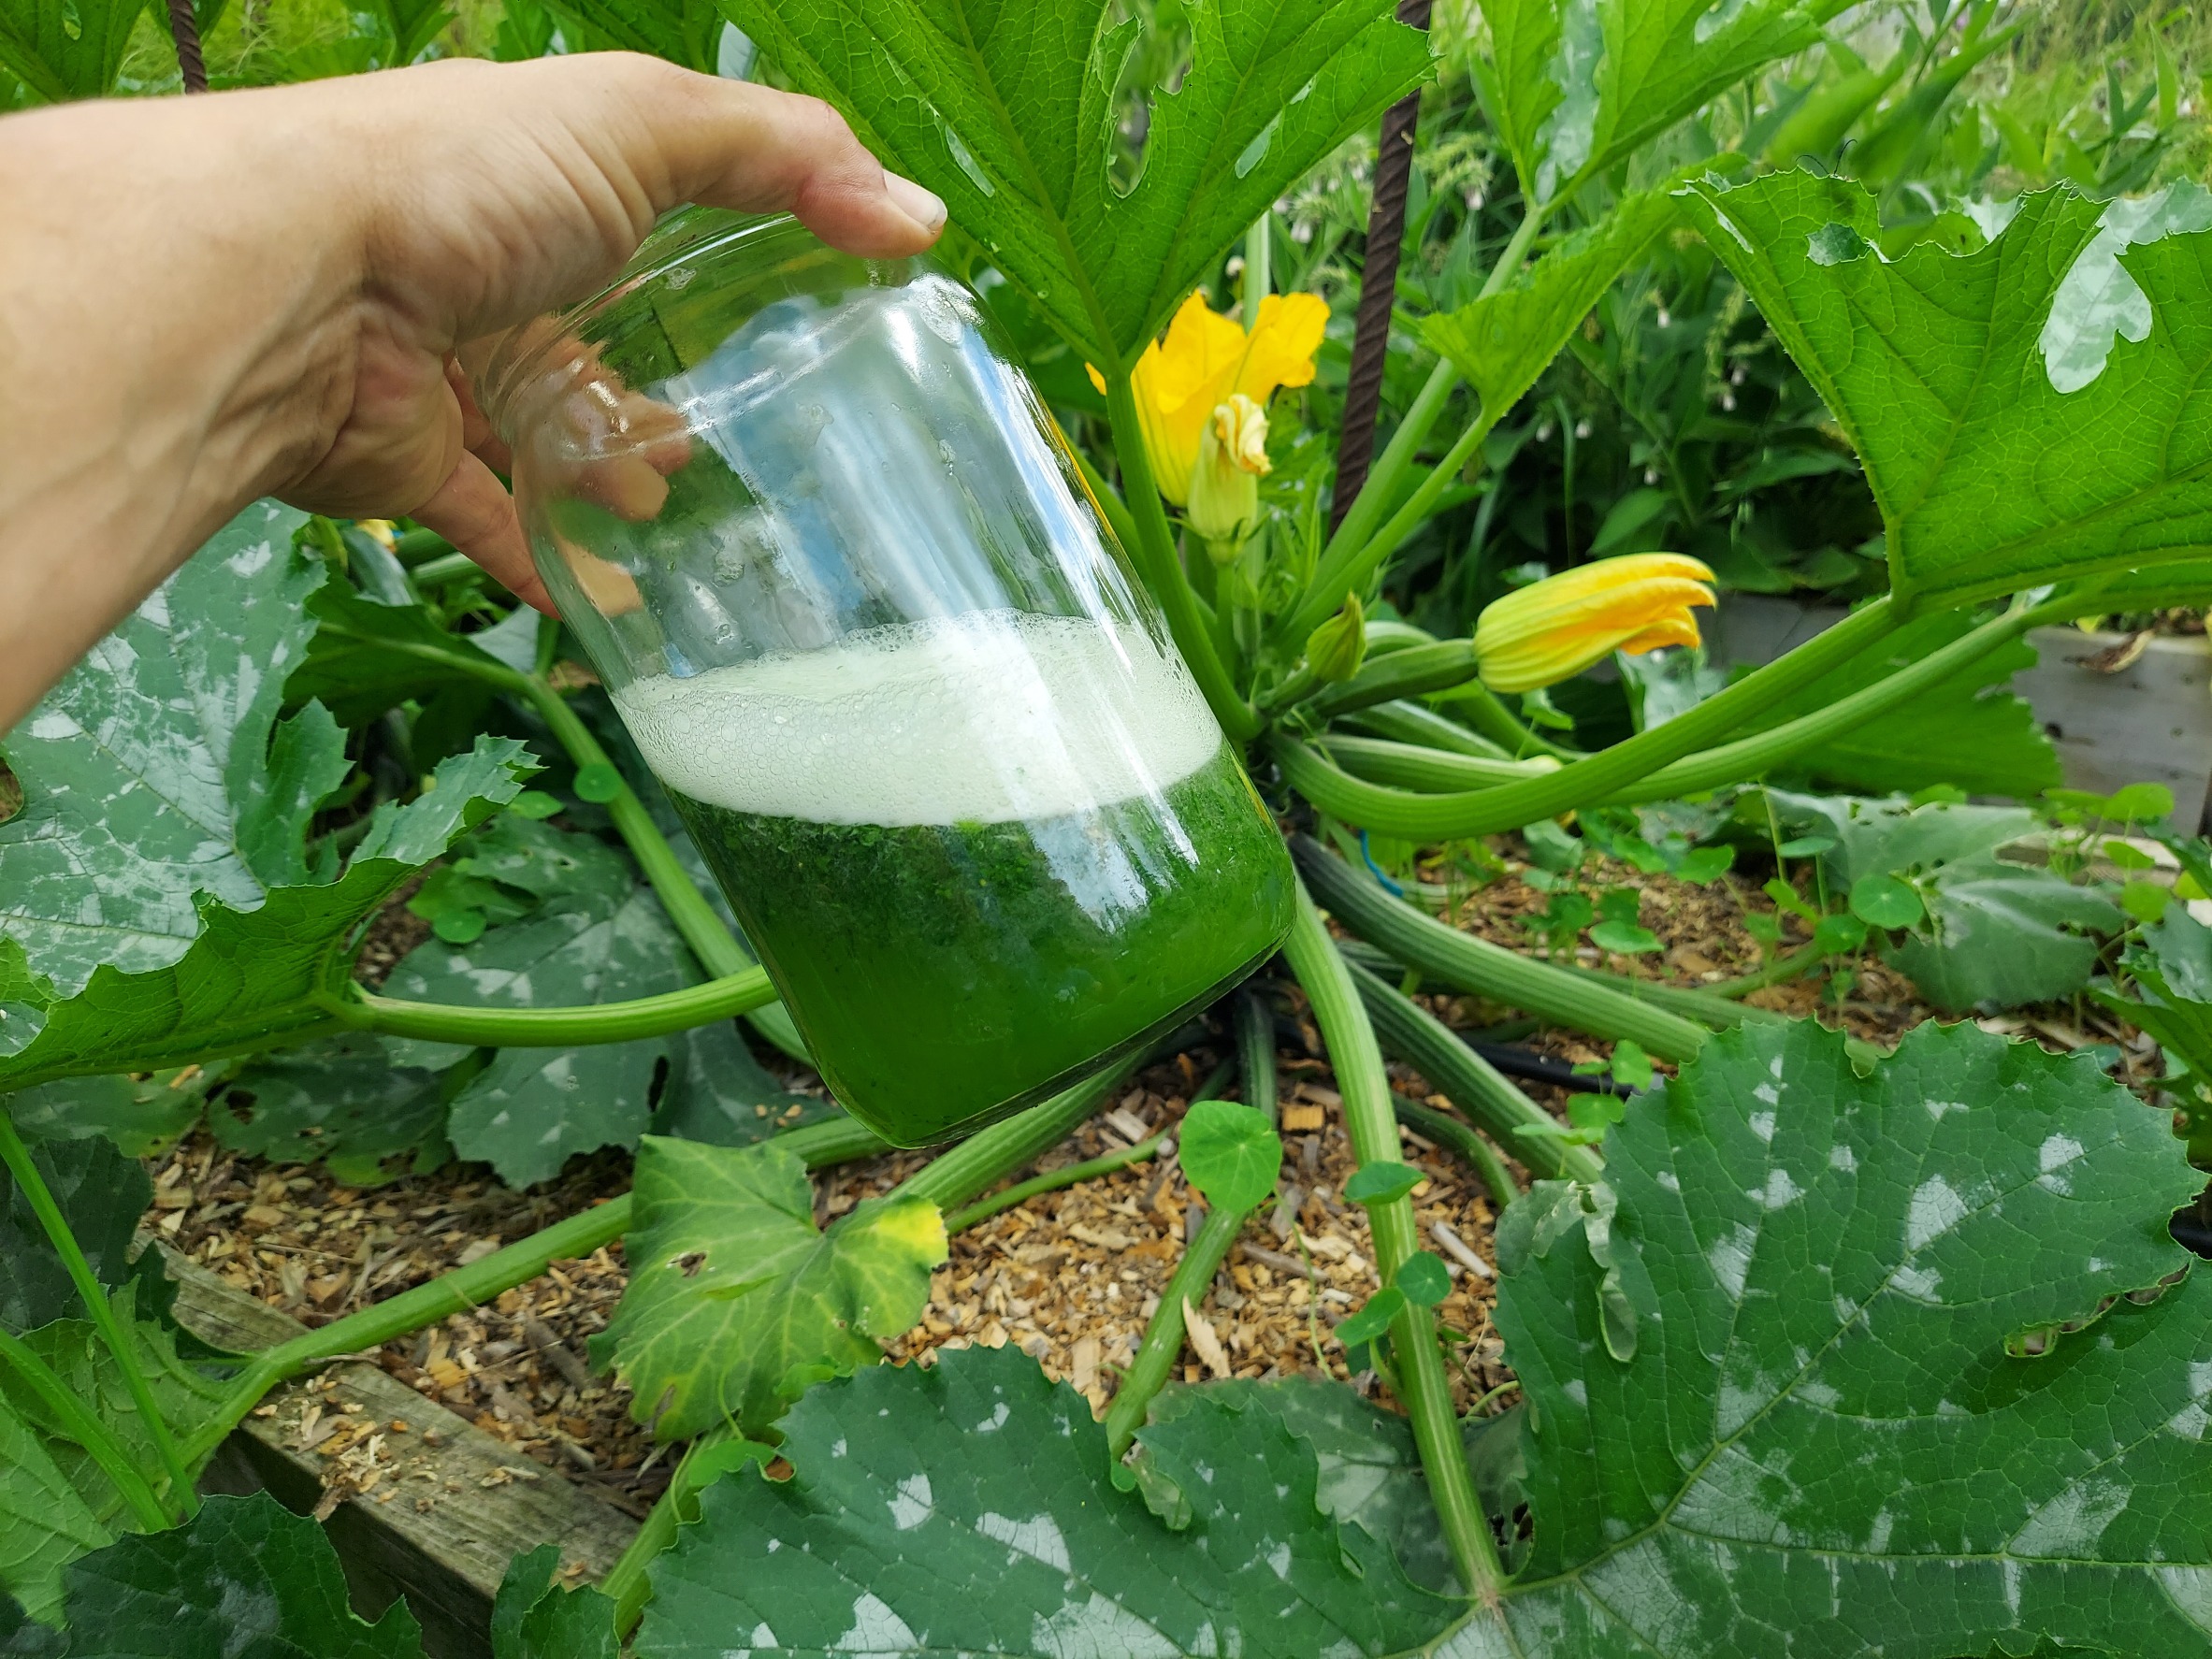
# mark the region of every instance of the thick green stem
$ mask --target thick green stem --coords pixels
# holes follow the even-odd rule
[[[1506,1579],[1466,1459],[1432,1311],[1409,1300],[1390,1325],[1398,1392],[1411,1422],[1440,1526],[1466,1587],[1483,1606],[1495,1606]],[[1301,886],[1285,953],[1307,995],[1329,1054],[1352,1146],[1361,1168],[1404,1161],[1381,1055],[1350,969],[1331,941],[1314,902]],[[1367,1206],[1380,1281],[1388,1286],[1420,1247],[1412,1205],[1404,1195]]]
[[[1559,763],[1545,757],[1524,760],[1494,758],[1439,750],[1419,743],[1395,742],[1387,739],[1344,736],[1333,732],[1321,739],[1321,747],[1334,763],[1354,776],[1369,782],[1427,793],[1446,793],[1473,788],[1494,787],[1557,771]]]
[[[1034,1106],[981,1131],[955,1146],[899,1186],[899,1194],[923,1197],[945,1211],[964,1204],[1066,1138],[1077,1127],[1096,1114],[1139,1062],[1141,1056],[1133,1056]]]
[[[635,1628],[653,1592],[645,1569],[675,1539],[680,1525],[697,1520],[697,1493],[708,1482],[700,1479],[699,1470],[711,1450],[736,1432],[726,1424],[704,1431],[687,1447],[667,1486],[623,1552],[600,1583],[599,1590],[615,1603],[614,1626],[617,1636],[626,1640]]]
[[[5,1327],[0,1327],[0,1363],[10,1367],[53,1416],[62,1431],[81,1447],[112,1483],[142,1530],[152,1532],[168,1528],[173,1520],[144,1478],[127,1450],[36,1353]]]
[[[542,1275],[551,1262],[589,1255],[629,1230],[632,1199],[625,1194],[557,1223],[480,1260],[252,1357],[212,1419],[187,1444],[186,1452],[196,1459],[210,1454],[272,1387],[347,1354],[359,1352],[490,1301],[507,1290]],[[811,1170],[890,1150],[888,1144],[853,1118],[838,1118],[777,1134],[773,1143],[800,1156]]]
[[[1675,718],[1546,775],[1487,789],[1448,795],[1419,795],[1354,779],[1286,733],[1275,732],[1269,745],[1292,786],[1325,811],[1366,828],[1424,844],[1499,832],[1606,800],[1722,734],[1734,729],[1851,657],[1897,626],[1887,597],[1876,599],[1793,651]]]
[[[1270,207],[1248,230],[1245,248],[1245,267],[1242,279],[1242,317],[1248,335],[1256,327],[1260,304],[1272,293],[1271,226],[1272,210]]]
[[[687,874],[640,797],[623,781],[614,795],[604,802],[615,826],[679,932],[707,974],[718,979],[744,974],[754,962]],[[533,676],[526,680],[526,695],[578,767],[605,766],[620,776],[607,754],[566,700],[543,680]]]
[[[764,969],[751,965],[731,975],[650,998],[566,1008],[473,1007],[399,1001],[363,991],[335,1003],[334,1011],[353,1028],[385,1035],[483,1046],[563,1046],[630,1041],[687,1030],[763,1006],[776,999]]]
[[[1439,1110],[1393,1092],[1393,1108],[1400,1123],[1455,1154],[1476,1171],[1492,1198],[1494,1212],[1500,1212],[1520,1194],[1500,1154],[1469,1125]]]
[[[1226,734],[1238,743],[1249,742],[1259,730],[1259,720],[1236,688],[1214,646],[1209,628],[1178,559],[1172,532],[1151,475],[1128,371],[1116,364],[1108,370],[1108,408],[1114,441],[1126,487],[1125,500],[1137,535],[1128,550],[1165,616],[1175,642]]]
[[[1278,628],[1278,640],[1301,641],[1374,571],[1429,512],[1504,411],[1484,410],[1380,532],[1371,528],[1395,495],[1420,444],[1425,440],[1459,377],[1449,362],[1439,363],[1328,544],[1301,602]],[[1480,298],[1501,291],[1520,270],[1550,209],[1541,207],[1526,214],[1487,276]]]
[[[108,1291],[100,1284],[35,1161],[6,1112],[0,1112],[0,1156],[61,1260],[98,1334],[108,1348],[169,1483],[170,1505],[185,1518],[195,1513],[198,1506],[186,1462],[156,1404],[135,1346],[118,1319]]]
[[[1507,1152],[1541,1176],[1590,1181],[1600,1175],[1603,1161],[1593,1148],[1571,1145],[1554,1133],[1557,1122],[1451,1031],[1379,977],[1348,961],[1348,969],[1385,1050],[1410,1064]]]
[[[1163,1131],[1124,1148],[1037,1176],[944,1216],[944,1225],[948,1235],[961,1233],[1001,1212],[1019,1205],[1034,1197],[1097,1178],[1153,1157],[1167,1138]]]
[[[1151,1402],[1168,1379],[1187,1336],[1184,1306],[1199,1306],[1251,1212],[1218,1208],[1208,1213],[1195,1239],[1192,1239],[1165,1288],[1132,1363],[1120,1381],[1106,1421],[1109,1458],[1118,1464],[1143,1422]]]
[[[1346,717],[1346,724],[1355,730],[1383,739],[1476,758],[1511,761],[1531,752],[1525,748],[1511,750],[1422,704],[1399,700],[1358,711]]]
[[[1584,752],[1548,739],[1517,718],[1496,695],[1478,681],[1471,681],[1433,700],[1450,703],[1463,710],[1475,728],[1514,757],[1547,756],[1565,761],[1585,758]]]
[[[1629,1038],[1661,1058],[1679,1060],[1693,1057],[1710,1035],[1702,1026],[1631,995],[1458,930],[1392,897],[1371,879],[1307,836],[1296,836],[1291,843],[1302,873],[1316,897],[1346,928],[1429,978],[1460,991],[1489,997],[1551,1022],[1607,1039]]]
[[[1478,665],[1471,640],[1451,640],[1395,651],[1367,663],[1351,681],[1325,688],[1311,698],[1308,706],[1317,714],[1327,717],[1455,685],[1476,675]]]
[[[1974,662],[2053,616],[2045,608],[2021,608],[1994,618],[1925,657],[1821,709],[1728,743],[1692,754],[1652,773],[1611,798],[1617,804],[1669,799],[1757,776],[1809,747],[1861,727],[1957,674]]]
[[[1236,998],[1235,1008],[1235,1032],[1244,1104],[1265,1114],[1271,1121],[1279,1121],[1279,1109],[1272,1009],[1260,992],[1249,987]]]

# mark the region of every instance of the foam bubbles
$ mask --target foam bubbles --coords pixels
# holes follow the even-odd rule
[[[614,699],[648,765],[666,786],[701,802],[748,813],[834,823],[899,826],[1010,821],[1066,815],[1164,789],[1204,766],[1222,749],[1222,736],[1189,671],[1138,628],[996,609],[864,630],[821,650],[773,656],[682,679],[663,675],[624,687]]]

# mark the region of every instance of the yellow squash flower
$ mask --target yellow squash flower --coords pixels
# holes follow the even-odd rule
[[[1251,398],[1238,392],[1215,408],[1202,430],[1198,460],[1192,473],[1186,510],[1189,524],[1218,559],[1230,559],[1258,514],[1258,479],[1272,469],[1265,447],[1267,427],[1265,412]]]
[[[1713,605],[1713,572],[1700,561],[1684,555],[1660,553],[1626,555],[1596,561],[1540,581],[1496,600],[1480,613],[1474,636],[1482,683],[1494,691],[1521,692],[1541,688],[1573,676],[1616,650],[1634,655],[1670,645],[1697,645],[1701,639],[1692,608]]]
[[[1326,302],[1315,294],[1269,295],[1262,298],[1251,331],[1210,310],[1202,293],[1194,292],[1179,309],[1164,339],[1149,346],[1133,372],[1132,385],[1149,466],[1161,495],[1175,507],[1187,504],[1206,427],[1217,410],[1239,394],[1263,410],[1278,386],[1304,386],[1314,379],[1314,355],[1322,341],[1329,314]],[[1105,380],[1092,368],[1092,382],[1103,392]]]

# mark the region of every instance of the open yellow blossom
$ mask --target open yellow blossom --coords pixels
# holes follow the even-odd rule
[[[1235,557],[1234,550],[1258,514],[1258,479],[1272,469],[1265,447],[1267,426],[1265,413],[1251,398],[1238,392],[1215,408],[1202,431],[1198,461],[1193,470],[1186,509],[1190,527],[1211,547],[1228,547],[1218,558]]]
[[[1161,495],[1178,508],[1187,504],[1205,429],[1217,409],[1237,395],[1263,410],[1278,386],[1306,386],[1315,376],[1313,358],[1322,341],[1329,314],[1326,302],[1312,293],[1264,296],[1251,332],[1233,320],[1211,310],[1202,293],[1194,292],[1179,309],[1164,339],[1149,346],[1133,371],[1132,385],[1149,466]],[[1103,392],[1104,381],[1093,367],[1091,379]]]
[[[1494,691],[1519,692],[1538,689],[1569,678],[1616,650],[1634,655],[1670,645],[1697,645],[1701,638],[1692,608],[1713,605],[1713,572],[1699,559],[1660,553],[1626,555],[1596,561],[1529,584],[1495,601],[1480,613],[1474,636],[1482,684]]]

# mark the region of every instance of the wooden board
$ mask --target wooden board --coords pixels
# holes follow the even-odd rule
[[[638,1529],[634,1521],[371,1364],[350,1361],[278,1389],[222,1449],[200,1482],[203,1493],[267,1491],[299,1513],[326,1509],[326,1527],[345,1564],[358,1609],[373,1618],[402,1594],[423,1627],[432,1659],[483,1659],[490,1651],[486,1633],[492,1599],[513,1556],[545,1542],[557,1543],[571,1579],[597,1579],[612,1565]],[[203,1340],[235,1353],[267,1348],[301,1334],[300,1323],[237,1290],[203,1267],[165,1250],[171,1275],[180,1283],[176,1318]]]

